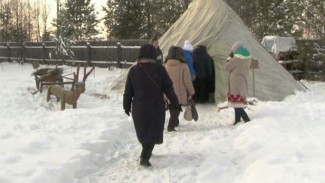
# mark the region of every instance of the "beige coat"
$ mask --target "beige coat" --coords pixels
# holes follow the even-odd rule
[[[251,62],[251,58],[246,59],[242,59],[235,57],[228,60],[230,61],[226,63],[226,69],[229,73],[228,94],[228,106],[231,107],[244,107],[246,103],[246,99],[248,92],[248,88],[249,70]],[[235,99],[233,98],[237,99],[239,100],[233,100]]]
[[[176,94],[178,98],[180,104],[185,105],[187,104],[188,96],[188,94],[193,95],[195,93],[191,78],[190,72],[188,67],[187,64],[175,59],[168,59],[165,65],[165,67],[173,83],[173,86]]]

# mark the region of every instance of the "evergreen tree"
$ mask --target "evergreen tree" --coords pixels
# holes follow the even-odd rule
[[[292,36],[297,36],[295,37],[301,36],[302,32],[296,29],[295,21],[292,14],[284,0],[252,0],[254,1],[248,0],[225,0],[235,11],[242,18],[244,22],[251,30],[257,38],[262,39],[264,36],[269,35]]]
[[[11,40],[10,39],[10,28],[12,20],[12,16],[13,16],[10,8],[10,4],[9,3],[5,3],[1,5],[0,19],[1,33],[1,40],[2,42]]]
[[[170,28],[177,20],[187,9],[188,5],[191,1],[189,0],[185,1],[173,0],[161,0],[153,3],[155,4],[151,6],[153,7],[153,11],[152,19],[153,24],[152,26],[154,31],[150,34],[149,38],[153,36],[160,36]]]
[[[107,0],[107,7],[103,7],[103,9],[106,13],[104,20],[110,36],[117,38],[123,39],[130,38],[150,38],[153,36],[159,36],[163,34],[179,17],[187,8],[188,4],[193,0],[156,0],[158,1],[148,0],[145,1],[141,0]]]
[[[297,25],[300,29],[305,31],[305,33],[308,37],[319,38],[325,39],[325,1],[323,0],[287,0],[289,1],[285,1],[289,9],[289,11],[294,19]]]
[[[258,17],[253,19],[251,23],[250,27],[258,38],[262,38],[267,35],[293,36],[298,36],[299,34],[300,33],[294,30],[295,27],[294,22],[288,11],[288,9],[283,0],[257,0],[256,3],[256,8]]]
[[[96,35],[98,32],[95,27],[96,27],[99,21],[96,18],[97,13],[95,11],[94,5],[89,2],[92,0],[70,0],[66,2],[60,10],[59,19],[59,31],[62,37],[66,37],[74,40],[89,39],[94,35]]]
[[[104,22],[108,30],[110,36],[115,38],[124,39],[135,38],[139,38],[144,29],[145,22],[144,17],[142,13],[142,8],[141,0],[107,0],[107,7],[103,7],[103,9],[106,13],[106,16],[104,18]]]

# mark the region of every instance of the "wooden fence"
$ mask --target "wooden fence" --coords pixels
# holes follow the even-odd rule
[[[103,67],[107,67],[113,65],[119,67],[126,67],[130,65],[136,61],[140,47],[148,42],[148,40],[121,40],[117,41],[91,41],[87,42],[83,41],[78,42],[70,48],[74,53],[74,59],[62,58],[55,58],[55,56],[50,56],[51,51],[55,49],[57,46],[55,42],[31,42],[19,43],[15,42],[5,43],[0,43],[0,59],[3,61],[11,61],[16,60],[20,62],[28,63],[37,62],[44,64],[67,65],[77,65],[82,63],[86,63],[90,66]]]

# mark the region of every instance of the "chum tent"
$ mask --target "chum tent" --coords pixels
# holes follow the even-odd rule
[[[295,91],[305,91],[304,87],[294,79],[292,75],[279,64],[258,41],[241,19],[223,0],[194,0],[189,6],[187,10],[169,29],[159,40],[162,51],[166,55],[169,48],[173,45],[182,47],[185,40],[189,40],[193,46],[201,45],[205,45],[210,56],[214,59],[215,71],[215,91],[214,98],[217,103],[225,101],[228,88],[228,72],[224,69],[227,58],[230,52],[231,46],[238,41],[242,41],[249,50],[253,58],[258,60],[259,69],[254,69],[255,97],[265,101],[269,100],[278,101],[283,99],[287,96],[295,93]],[[250,75],[248,97],[253,97],[253,73],[251,68]]]
[[[246,26],[238,15],[222,0],[194,0],[189,6],[187,10],[169,29],[159,40],[165,59],[169,48],[173,45],[182,47],[185,40],[189,40],[193,46],[201,45],[205,45],[210,56],[214,59],[215,71],[215,89],[214,98],[216,103],[226,101],[226,95],[228,88],[228,72],[224,69],[227,58],[230,52],[231,46],[238,41],[242,41],[249,50],[253,58],[258,60],[259,69],[254,69],[254,78],[255,92],[253,92],[253,73],[251,69],[250,74],[248,97],[255,97],[260,100],[266,101],[270,100],[275,101],[283,100],[286,96],[294,94],[297,91],[305,91],[305,88],[293,78],[293,76],[278,63],[259,42]],[[123,90],[127,74],[126,70],[111,88],[117,90]]]

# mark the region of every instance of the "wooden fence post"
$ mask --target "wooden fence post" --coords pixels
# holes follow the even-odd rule
[[[26,50],[25,43],[22,43],[21,46],[21,50],[22,48],[21,52],[22,56],[21,54],[22,63],[26,62],[25,61],[26,55],[25,56]]]
[[[121,68],[122,54],[122,49],[121,42],[117,42],[117,67],[120,68]]]
[[[62,65],[65,65],[65,55],[62,53],[60,53],[62,61]]]
[[[87,42],[87,57],[88,55],[87,61],[87,65],[90,66],[91,64],[91,46],[89,42]]]
[[[8,62],[9,62],[12,60],[10,59],[11,55],[10,45],[8,42],[7,45],[7,52]]]
[[[44,65],[45,61],[46,55],[45,57],[46,53],[46,47],[44,41],[42,44],[42,54],[43,63]]]

